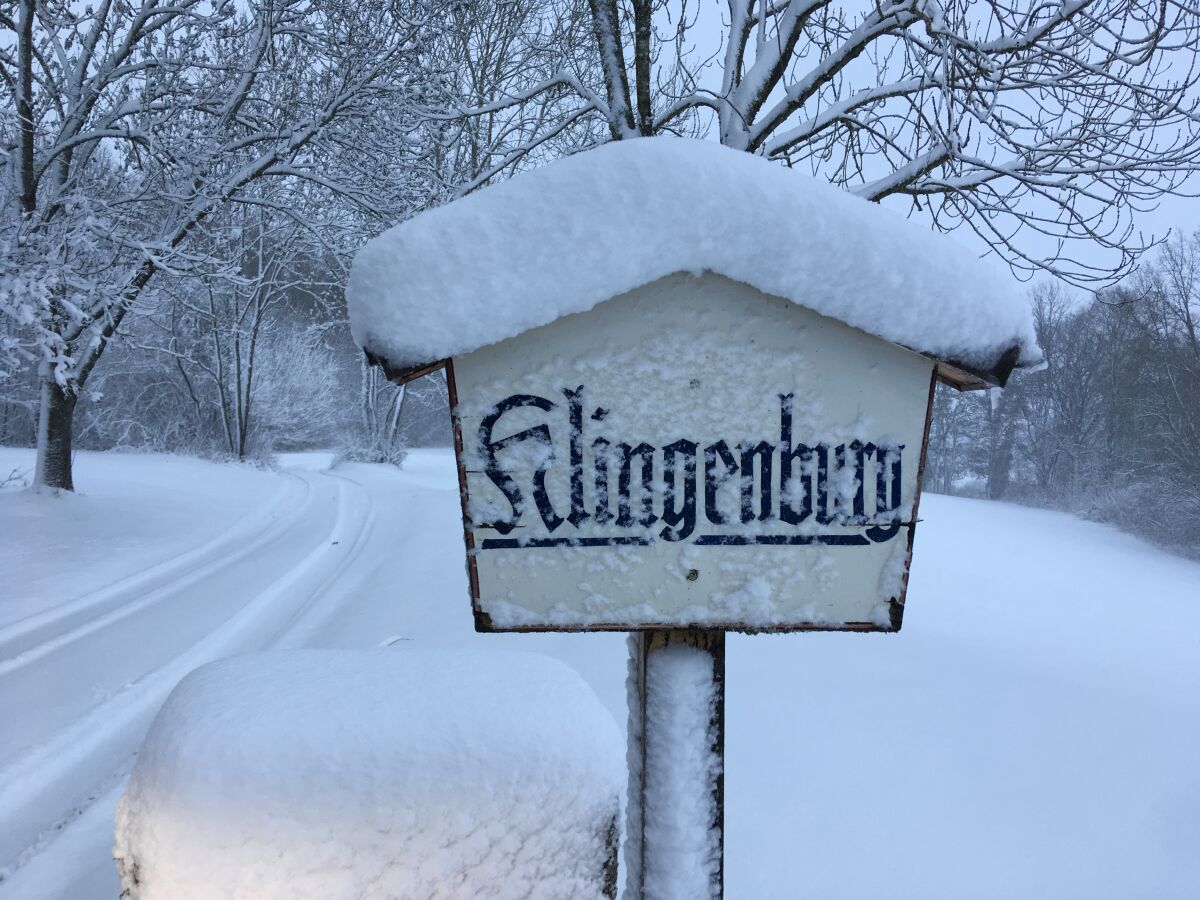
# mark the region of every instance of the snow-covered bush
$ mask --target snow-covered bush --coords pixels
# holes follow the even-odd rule
[[[1112,524],[1123,530],[1146,537],[1165,547],[1200,558],[1200,486],[1179,485],[1164,476],[1139,480],[1130,480],[1127,484],[1109,487],[1092,497],[1076,511],[1084,518]]]
[[[579,675],[559,661],[528,654],[386,649],[360,652],[312,650],[257,654],[211,663],[188,676],[169,697],[148,734],[117,812],[116,853],[125,896],[141,900],[265,898],[584,898],[614,895],[616,822],[623,777],[623,749],[614,720]]]
[[[376,435],[364,435],[351,433],[343,442],[336,456],[336,462],[354,462],[386,464],[401,468],[408,452],[408,447],[400,440],[385,440]]]

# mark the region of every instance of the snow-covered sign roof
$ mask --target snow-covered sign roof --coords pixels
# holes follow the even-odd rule
[[[1040,360],[1029,306],[1008,274],[952,241],[892,212],[773,162],[710,142],[670,137],[614,142],[527,172],[404,222],[370,241],[356,256],[347,290],[354,339],[373,357],[400,372],[478,349],[578,312],[671,274],[713,272],[787,299],[879,337],[951,364],[960,384],[1004,381],[1012,367]]]

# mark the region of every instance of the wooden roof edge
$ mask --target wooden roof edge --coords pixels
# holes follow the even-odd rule
[[[940,381],[961,391],[986,389],[993,387],[1005,387],[1021,356],[1021,347],[1015,344],[1003,352],[990,369],[985,369],[955,360],[930,357],[935,360],[937,376]]]
[[[364,349],[364,354],[369,364],[381,368],[388,380],[397,385],[403,385],[445,367],[450,359],[446,358],[430,362],[398,367],[389,362],[386,358]]]

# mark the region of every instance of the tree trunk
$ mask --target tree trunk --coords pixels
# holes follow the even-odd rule
[[[34,485],[73,491],[72,458],[72,440],[73,416],[77,400],[76,395],[65,390],[52,379],[48,378],[42,380],[37,445],[36,471]]]
[[[1005,497],[1011,481],[1011,470],[1014,445],[1013,437],[1009,429],[1004,429],[997,445],[993,448],[989,463],[987,489],[989,499],[999,500]]]
[[[987,495],[989,499],[999,500],[1004,498],[1009,487],[1015,439],[1009,408],[1003,399],[997,399],[996,394],[989,390],[988,402],[988,448]]]

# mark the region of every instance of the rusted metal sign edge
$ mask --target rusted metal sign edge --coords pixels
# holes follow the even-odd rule
[[[468,489],[461,424],[458,409],[457,389],[454,374],[453,360],[444,360],[452,426],[457,475],[458,479],[468,581],[475,621],[476,632],[490,630],[480,627],[479,586],[474,540],[470,526]]]
[[[476,631],[482,633],[564,633],[619,632],[623,633],[689,630],[708,631],[730,631],[745,634],[771,634],[825,632],[893,634],[899,632],[900,628],[882,627],[872,622],[850,622],[833,625],[793,625],[753,626],[735,622],[690,623],[676,622],[653,624],[602,623],[593,625],[531,626],[497,626],[492,624],[490,618],[473,603]],[[902,604],[893,602],[892,606],[902,608]]]

